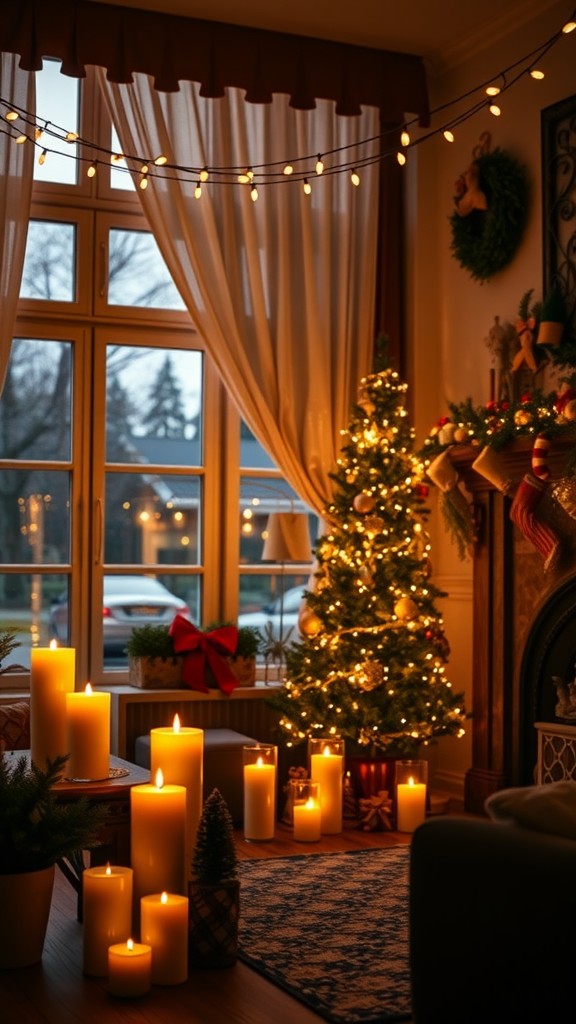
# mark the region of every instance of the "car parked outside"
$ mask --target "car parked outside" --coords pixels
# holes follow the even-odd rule
[[[281,630],[285,642],[289,644],[301,640],[302,636],[298,628],[298,618],[303,599],[304,587],[298,586],[286,591],[283,596],[278,597],[255,612],[243,613],[238,616],[238,627],[249,626],[258,628],[264,642],[272,639],[279,640]]]
[[[185,601],[175,596],[157,579],[144,575],[108,575],[103,577],[103,650],[123,650],[134,628],[145,625],[170,625],[177,613],[189,618],[189,609]],[[49,624],[50,637],[64,644],[68,642],[69,619],[68,612],[68,594],[66,590],[51,605]]]

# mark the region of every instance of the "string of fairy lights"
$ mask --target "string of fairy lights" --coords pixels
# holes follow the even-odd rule
[[[309,153],[292,159],[248,165],[210,166],[205,164],[186,166],[171,162],[163,152],[153,157],[125,153],[106,148],[48,120],[40,124],[35,114],[0,97],[0,133],[7,135],[18,145],[30,143],[38,150],[38,164],[43,165],[51,154],[72,159],[86,168],[85,173],[90,179],[97,174],[99,166],[111,164],[130,176],[142,191],[156,178],[193,183],[195,198],[200,199],[204,187],[216,185],[249,187],[252,201],[258,200],[258,187],[298,182],[307,196],[312,193],[312,181],[325,176],[347,174],[353,187],[361,185],[361,169],[395,158],[402,167],[407,163],[409,150],[441,134],[447,143],[455,142],[457,127],[487,108],[495,118],[502,114],[502,97],[521,79],[528,76],[536,82],[546,77],[542,66],[543,60],[560,41],[576,29],[576,11],[551,37],[489,79],[431,111],[431,119],[447,114],[438,125],[414,137],[412,133],[419,121],[416,117],[377,135],[322,152]],[[67,146],[63,150],[51,146],[51,140]],[[469,101],[465,109],[449,114]]]

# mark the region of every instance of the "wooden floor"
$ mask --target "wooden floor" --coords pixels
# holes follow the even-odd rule
[[[127,1001],[114,999],[107,994],[106,979],[95,979],[84,976],[82,970],[82,925],[76,920],[76,893],[58,870],[43,959],[39,965],[14,971],[0,971],[0,1020],[9,1024],[160,1024],[320,1024],[321,1018],[239,961],[231,968],[216,971],[192,970],[185,985],[165,988],[155,987],[143,999]],[[289,828],[279,824],[274,841],[267,843],[247,843],[240,832],[235,833],[239,859],[286,856],[384,847],[408,843],[411,836],[385,832],[366,832],[356,829],[346,829],[337,836],[323,837],[320,843],[307,844],[294,842]]]

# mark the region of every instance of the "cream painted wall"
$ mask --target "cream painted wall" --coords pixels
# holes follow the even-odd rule
[[[522,294],[531,287],[541,299],[542,273],[540,127],[541,109],[576,93],[576,32],[562,38],[541,64],[547,76],[539,83],[525,75],[501,97],[502,117],[494,118],[486,109],[455,129],[456,141],[449,145],[441,137],[428,140],[409,152],[407,202],[407,315],[409,354],[409,384],[419,445],[439,417],[448,413],[447,403],[471,397],[476,405],[488,402],[491,359],[485,340],[496,315],[513,322]],[[473,150],[485,130],[491,133],[492,149],[499,147],[516,156],[528,169],[532,192],[528,226],[520,247],[511,264],[485,284],[476,283],[451,255],[449,219],[453,209],[454,183],[471,162]],[[465,690],[467,710],[472,712],[472,578],[470,562],[461,563],[435,507],[431,521],[435,583],[450,594],[442,603],[446,632],[452,651],[447,674],[457,689]],[[572,12],[567,3],[559,3],[516,32],[430,84],[432,107],[451,101],[488,80],[549,39]],[[447,737],[431,753],[433,785],[459,795],[462,790],[465,772],[470,763],[470,735],[459,741]],[[447,113],[434,120],[433,127],[446,123]],[[434,508],[437,495],[433,492],[430,503]]]

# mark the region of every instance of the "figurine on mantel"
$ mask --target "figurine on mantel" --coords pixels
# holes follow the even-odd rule
[[[555,709],[555,713],[558,718],[565,719],[576,719],[576,679],[566,684],[561,677],[553,676],[552,681],[556,688],[558,700]]]
[[[508,322],[501,323],[499,315],[495,317],[485,342],[491,354],[494,368],[491,372],[490,393],[490,400],[499,402],[512,400],[513,395],[513,382],[511,370],[513,358],[517,349],[518,337],[515,327]]]

